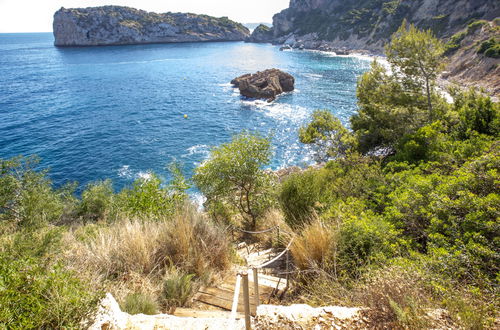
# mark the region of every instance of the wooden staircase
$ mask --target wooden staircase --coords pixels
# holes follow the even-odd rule
[[[201,288],[195,296],[193,300],[199,304],[197,305],[206,305],[218,308],[222,310],[231,311],[235,291],[236,279],[236,275],[228,278],[221,284],[216,287]],[[273,294],[275,295],[281,293],[286,287],[286,279],[284,279],[268,275],[260,274],[258,276],[260,303],[268,303]],[[249,274],[250,307],[253,314],[256,310],[254,284],[253,274]],[[240,290],[237,312],[243,313],[243,295]]]

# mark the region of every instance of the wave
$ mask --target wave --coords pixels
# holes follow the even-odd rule
[[[197,154],[199,154],[208,155],[210,151],[210,147],[209,146],[204,144],[199,144],[201,145],[196,145],[192,146],[187,149],[188,153],[188,154],[184,156],[191,156]]]
[[[141,179],[147,181],[151,179],[153,175],[154,174],[150,171],[147,171],[143,172],[141,171],[137,173],[136,177],[139,179]]]
[[[130,165],[123,165],[118,171],[118,176],[124,178],[132,178],[132,171],[130,169]]]
[[[153,174],[150,170],[146,171],[139,171],[135,173],[134,172],[130,167],[130,165],[123,165],[122,167],[118,169],[117,173],[119,178],[132,179],[138,179],[147,180],[151,179]]]
[[[316,80],[325,77],[321,74],[309,73],[305,73],[302,75],[308,78],[311,78]]]

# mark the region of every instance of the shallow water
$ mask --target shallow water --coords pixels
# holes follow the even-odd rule
[[[297,132],[314,109],[329,109],[346,123],[350,115],[356,110],[355,89],[357,77],[369,68],[369,58],[339,57],[317,52],[295,51],[280,52],[276,46],[261,44],[246,44],[241,42],[169,44],[75,48],[55,48],[51,34],[0,34],[0,158],[37,154],[42,158],[42,167],[50,167],[51,177],[57,185],[70,181],[76,181],[82,184],[105,178],[112,178],[117,189],[152,170],[167,177],[166,165],[174,160],[183,163],[186,176],[190,176],[194,167],[206,158],[210,147],[228,141],[232,135],[244,129],[259,131],[273,136],[274,156],[271,168],[311,163],[310,151],[298,142]],[[274,103],[244,99],[229,83],[235,76],[274,67],[289,72],[296,77],[296,91],[281,96]]]

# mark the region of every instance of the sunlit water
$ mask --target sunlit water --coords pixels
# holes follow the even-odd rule
[[[350,115],[356,110],[355,89],[357,77],[369,68],[369,59],[354,57],[339,57],[324,53],[300,51],[282,52],[275,46],[237,42],[172,44],[76,48],[55,48],[51,34],[0,34],[0,158],[9,158],[16,155],[40,155],[43,167],[50,167],[51,178],[58,185],[70,181],[77,181],[82,185],[102,178],[112,178],[116,189],[153,171],[167,178],[166,165],[174,160],[183,164],[185,174],[190,176],[194,168],[207,157],[210,147],[229,141],[232,135],[246,129],[273,135],[274,156],[271,167],[275,169],[291,165],[301,165],[311,162],[310,151],[298,142],[297,131],[315,109],[329,109],[346,123]],[[274,103],[244,99],[229,83],[235,76],[269,68],[280,68],[296,77],[296,91],[279,97]]]

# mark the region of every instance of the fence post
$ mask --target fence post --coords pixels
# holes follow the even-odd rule
[[[258,270],[257,268],[253,268],[254,286],[254,298],[255,302],[256,310],[260,303],[259,287],[258,278]]]
[[[244,302],[245,322],[245,326],[246,330],[250,330],[251,329],[250,316],[250,308],[249,287],[248,273],[244,272],[240,275],[242,275],[243,283],[243,290]]]
[[[286,256],[286,279],[287,281],[286,286],[286,290],[288,289],[289,285],[290,274],[289,269],[289,251],[287,251]]]

